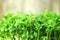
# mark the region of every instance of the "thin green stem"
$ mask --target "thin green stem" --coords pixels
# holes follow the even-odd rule
[[[60,40],[60,34],[58,39],[59,40]]]
[[[47,40],[49,40],[49,34],[47,32]]]
[[[50,33],[49,34],[49,40],[51,40]]]
[[[57,40],[56,33],[55,29],[54,32],[54,40]]]
[[[39,40],[40,30],[38,30],[38,35],[37,40]]]

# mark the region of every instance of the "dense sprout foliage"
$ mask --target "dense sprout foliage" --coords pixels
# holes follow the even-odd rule
[[[27,14],[22,12],[17,12],[16,15],[12,15],[14,14],[11,12],[9,12],[5,15],[4,16],[2,20],[0,20],[0,40],[60,40],[60,15],[55,12],[51,11],[45,11],[43,12],[38,15],[37,16],[32,14],[31,12],[31,14]]]

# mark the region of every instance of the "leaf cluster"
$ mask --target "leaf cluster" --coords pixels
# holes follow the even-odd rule
[[[18,40],[20,40],[20,38],[23,40],[59,40],[60,38],[60,15],[55,12],[51,11],[46,11],[39,13],[39,15],[37,15],[37,16],[32,14],[31,12],[31,14],[27,14],[22,12],[17,12],[15,16],[12,12],[9,12],[5,15],[4,16],[2,20],[0,20],[0,38],[2,39],[11,38],[11,40],[15,40],[13,39],[17,40],[16,39],[17,36]]]

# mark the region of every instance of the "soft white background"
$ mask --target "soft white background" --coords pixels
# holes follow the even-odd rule
[[[7,11],[11,11],[13,12],[16,13],[17,11],[23,11],[23,12],[33,12],[33,13],[38,13],[44,11],[44,10],[48,9],[48,10],[53,10],[59,13],[60,12],[60,0],[0,0],[0,15],[1,15],[7,12]],[[1,17],[1,16],[0,17]]]

